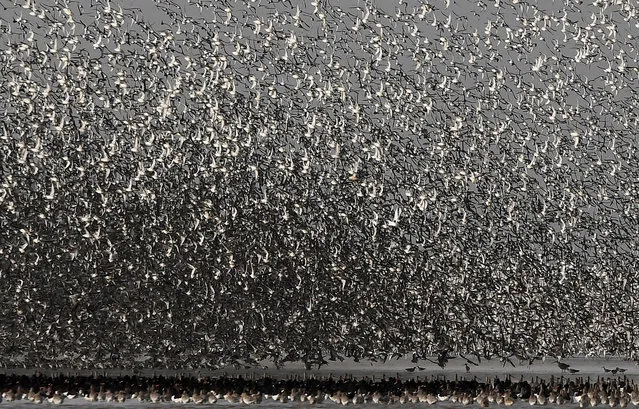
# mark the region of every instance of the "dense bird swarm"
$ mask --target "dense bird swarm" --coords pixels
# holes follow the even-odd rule
[[[540,355],[607,354],[635,355],[639,347],[636,317],[639,280],[636,271],[639,204],[638,184],[637,7],[631,2],[607,0],[592,3],[531,1],[449,2],[404,1],[393,5],[368,0],[351,4],[322,0],[303,5],[263,1],[139,2],[140,10],[125,2],[3,1],[0,32],[0,356],[3,365],[215,367],[271,359],[278,364],[300,359],[311,365],[346,355],[377,360],[411,352],[418,356],[467,353],[483,358],[530,359]]]

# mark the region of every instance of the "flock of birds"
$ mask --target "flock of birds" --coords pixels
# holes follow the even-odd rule
[[[631,402],[634,406],[639,405],[639,385],[622,378],[601,378],[594,380],[579,378],[572,380],[551,377],[549,381],[539,380],[532,381],[492,378],[483,382],[476,380],[417,379],[402,380],[398,377],[384,377],[380,379],[340,377],[274,379],[269,377],[256,378],[230,377],[208,378],[169,377],[155,376],[151,378],[128,376],[114,378],[71,376],[10,376],[2,375],[0,379],[3,401],[10,402],[25,400],[35,403],[48,402],[54,404],[61,404],[68,400],[81,399],[89,402],[124,403],[131,400],[146,403],[172,402],[182,404],[207,404],[224,403],[257,404],[269,401],[312,405],[331,402],[345,406],[371,403],[378,404],[413,404],[424,403],[430,405],[442,402],[464,405],[475,403],[482,407],[493,405],[513,406],[517,401],[526,402],[530,405],[549,405],[578,404],[581,408],[598,406],[625,407]]]
[[[550,2],[515,0],[465,2],[404,0],[394,4],[365,0],[344,4],[323,0],[310,2],[170,0],[129,4],[124,1],[18,0],[1,2],[0,28],[0,364],[12,366],[133,367],[217,367],[303,360],[309,367],[348,356],[382,361],[413,351],[419,358],[441,351],[470,354],[476,358],[529,361],[544,355],[611,354],[637,358],[639,329],[635,324],[639,281],[636,271],[639,206],[637,152],[638,97],[637,4],[616,0]]]

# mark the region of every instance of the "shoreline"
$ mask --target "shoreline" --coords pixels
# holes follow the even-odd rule
[[[619,368],[627,370],[618,374],[639,379],[639,366],[633,360],[616,357],[582,357],[566,358],[561,361],[577,371],[573,374],[560,369],[554,358],[537,361],[530,365],[526,364],[520,365],[516,360],[512,363],[496,360],[483,360],[479,362],[473,362],[460,357],[450,358],[443,368],[432,363],[437,357],[430,358],[414,362],[407,356],[399,359],[390,360],[384,363],[366,361],[354,362],[351,358],[341,361],[329,362],[318,369],[315,365],[310,371],[300,362],[288,363],[278,370],[272,362],[263,361],[257,366],[229,367],[216,369],[202,368],[185,368],[179,369],[157,368],[141,368],[137,369],[121,368],[36,368],[10,367],[0,368],[0,375],[30,376],[37,372],[45,376],[105,376],[109,377],[128,376],[151,377],[155,376],[230,377],[259,377],[268,376],[273,378],[302,377],[352,376],[356,378],[373,377],[397,377],[401,379],[439,377],[451,378],[455,376],[468,378],[479,377],[509,376],[519,378],[522,374],[525,378],[538,377],[561,376],[568,378],[588,376],[593,377],[611,375],[603,370]]]

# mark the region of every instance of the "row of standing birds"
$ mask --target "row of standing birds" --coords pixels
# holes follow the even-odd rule
[[[548,383],[542,380],[531,383],[523,380],[514,383],[510,380],[488,379],[484,382],[461,380],[436,380],[417,382],[413,379],[403,382],[396,378],[385,379],[379,383],[368,380],[355,381],[341,378],[336,382],[332,378],[299,382],[279,383],[249,380],[231,379],[232,383],[226,389],[199,381],[192,381],[200,386],[187,386],[189,382],[176,381],[173,386],[164,386],[160,383],[143,388],[139,382],[135,385],[127,385],[117,381],[122,389],[113,391],[102,384],[98,387],[91,385],[87,391],[69,386],[55,390],[53,385],[37,387],[31,386],[25,394],[22,385],[6,388],[1,398],[6,402],[29,401],[35,403],[48,402],[54,404],[61,404],[68,400],[82,399],[89,402],[122,403],[133,401],[154,403],[167,402],[186,404],[213,404],[219,401],[229,403],[257,404],[270,401],[283,403],[294,402],[313,404],[332,402],[340,405],[425,403],[431,405],[442,402],[464,405],[475,403],[484,408],[491,404],[511,406],[518,401],[526,402],[530,405],[565,404],[578,404],[581,408],[598,406],[625,407],[631,402],[634,406],[639,405],[639,385],[625,379],[598,379],[592,382],[583,379],[569,380],[551,377]]]

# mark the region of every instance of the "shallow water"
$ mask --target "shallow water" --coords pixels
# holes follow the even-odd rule
[[[566,358],[561,361],[568,364],[579,373],[571,374],[560,370],[554,358],[536,361],[530,365],[513,360],[514,367],[509,362],[505,365],[497,360],[482,360],[477,366],[469,364],[470,371],[466,371],[464,358],[452,358],[443,369],[432,363],[422,360],[415,364],[407,356],[397,360],[390,360],[386,363],[364,362],[355,362],[348,358],[341,362],[330,362],[319,369],[305,370],[303,363],[289,363],[279,370],[267,361],[262,362],[263,368],[250,368],[240,369],[228,368],[221,370],[189,370],[145,369],[141,370],[111,369],[78,370],[74,369],[37,369],[44,375],[76,375],[89,376],[93,375],[114,377],[126,375],[136,375],[144,377],[163,376],[191,376],[198,377],[241,376],[247,379],[268,376],[279,379],[290,377],[300,379],[313,377],[320,378],[330,376],[336,378],[342,376],[352,376],[357,379],[365,377],[379,379],[383,377],[394,377],[404,380],[413,378],[425,380],[434,379],[475,379],[482,381],[496,377],[503,378],[510,376],[512,380],[522,379],[529,381],[539,379],[549,380],[551,376],[556,378],[573,379],[585,378],[622,379],[639,380],[639,366],[633,361],[616,357],[601,358],[583,357]],[[3,368],[0,373],[31,376],[35,369],[13,368]],[[611,369],[621,368],[627,370],[623,373],[619,372],[616,376],[604,371],[604,367]],[[417,366],[424,368],[423,370],[406,371]]]

